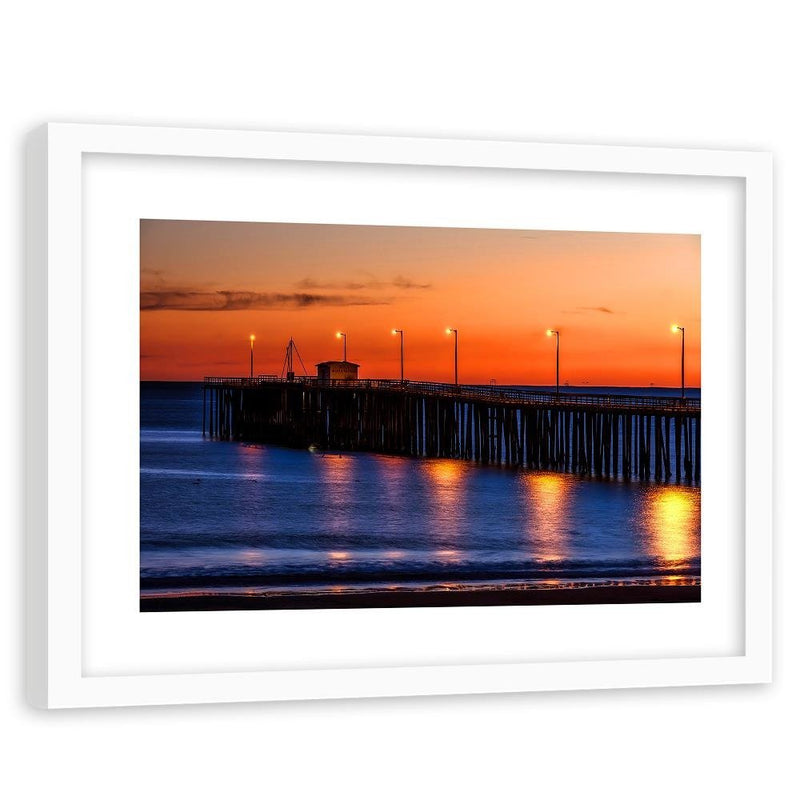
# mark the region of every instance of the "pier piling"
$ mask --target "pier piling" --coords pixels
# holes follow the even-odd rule
[[[491,387],[400,381],[295,379],[290,382],[263,375],[257,378],[205,378],[203,385],[203,434],[218,439],[272,443],[292,447],[315,446],[321,450],[363,451],[419,457],[464,459],[487,465],[567,472],[581,476],[678,483],[700,482],[700,401],[691,399],[515,391]]]

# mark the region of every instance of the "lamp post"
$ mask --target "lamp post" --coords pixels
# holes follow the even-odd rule
[[[400,362],[401,384],[405,383],[404,382],[404,331],[401,329],[393,329],[391,334],[395,335],[400,334]]]
[[[555,336],[556,338],[556,395],[558,398],[560,391],[560,334],[559,330],[549,329],[546,331],[548,337]]]
[[[336,337],[343,339],[343,361],[346,362],[347,360],[347,334],[340,331],[336,333]]]
[[[681,400],[685,401],[685,328],[676,324],[674,324],[671,329],[674,334],[680,331],[681,335]]]
[[[454,339],[454,385],[458,386],[458,330],[453,328],[447,328],[446,331],[447,335],[453,334],[455,338]]]
[[[255,336],[251,334],[250,339],[250,379],[253,379],[254,371],[254,346]]]

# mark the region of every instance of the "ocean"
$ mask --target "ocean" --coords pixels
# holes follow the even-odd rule
[[[202,595],[312,595],[404,589],[557,588],[582,586],[700,584],[700,487],[585,478],[566,474],[484,466],[451,459],[427,459],[357,453],[321,453],[272,446],[210,440],[202,437],[202,388],[200,383],[141,383],[140,506],[140,568],[142,597]],[[666,390],[591,388],[599,392],[667,394]]]

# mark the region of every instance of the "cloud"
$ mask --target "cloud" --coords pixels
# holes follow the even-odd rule
[[[579,310],[591,311],[609,314],[615,313],[610,309],[604,306],[600,306],[590,307],[583,306],[579,308],[578,306]]]
[[[145,311],[172,310],[187,311],[211,311],[264,310],[280,308],[300,309],[317,306],[347,306],[384,305],[389,303],[390,299],[357,295],[325,294],[306,292],[284,293],[267,293],[247,291],[220,290],[216,291],[191,291],[179,289],[166,289],[157,288],[142,291],[140,295],[140,310]]]
[[[565,313],[578,313],[593,312],[609,314],[614,314],[615,312],[611,309],[607,307],[603,306],[580,306],[570,311]]]
[[[360,290],[368,288],[377,288],[377,282],[372,282],[368,283],[351,281],[321,282],[310,278],[306,278],[295,283],[295,287],[302,290]]]
[[[404,289],[429,289],[433,285],[430,283],[417,283],[406,277],[401,275],[399,275],[393,280],[392,285],[397,288]]]
[[[432,287],[432,283],[425,283],[417,282],[403,275],[399,275],[390,281],[381,281],[373,278],[366,281],[330,281],[322,282],[309,278],[305,278],[295,284],[296,288],[302,290],[345,290],[350,291],[396,289],[406,290],[417,289],[428,289]]]
[[[610,314],[625,314],[625,312],[614,311],[613,309],[605,306],[580,306],[569,309],[562,309],[561,313],[572,315],[584,315],[593,313]]]

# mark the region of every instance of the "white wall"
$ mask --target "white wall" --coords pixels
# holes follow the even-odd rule
[[[798,297],[800,137],[797,109],[797,27],[782,3],[635,2],[457,3],[280,3],[53,2],[28,0],[4,7],[0,54],[2,163],[0,260],[6,272],[1,319],[6,386],[1,398],[5,433],[0,569],[0,729],[7,739],[0,752],[0,789],[17,786],[7,797],[79,796],[84,797],[357,797],[506,796],[528,794],[647,796],[787,796],[780,783],[795,783],[798,646],[796,581],[800,537],[788,503],[798,481],[796,430],[785,430],[797,381],[791,327]],[[778,364],[777,392],[776,669],[772,686],[304,704],[53,712],[33,711],[23,700],[21,437],[14,421],[22,414],[21,360],[23,141],[30,128],[46,121],[84,121],[608,143],[766,149],[775,152]]]

